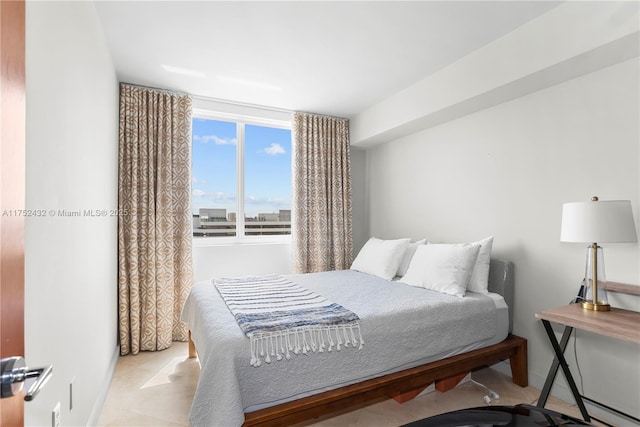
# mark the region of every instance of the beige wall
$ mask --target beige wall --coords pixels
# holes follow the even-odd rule
[[[26,9],[26,208],[55,212],[45,218],[27,218],[26,227],[25,330],[26,360],[29,366],[53,365],[53,377],[35,400],[25,404],[25,425],[51,426],[51,412],[57,402],[61,402],[61,425],[85,425],[95,423],[110,379],[117,348],[117,217],[60,217],[57,210],[117,209],[118,101],[118,83],[92,2],[27,2]],[[74,380],[73,409],[69,410],[69,383]]]

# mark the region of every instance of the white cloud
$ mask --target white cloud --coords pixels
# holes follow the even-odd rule
[[[286,152],[285,150],[280,144],[276,143],[272,143],[268,148],[264,149],[265,154],[273,155],[274,156],[279,154],[283,154]]]
[[[201,202],[222,203],[236,200],[236,196],[237,195],[223,192],[209,192],[198,189],[192,189],[192,196],[200,198]]]
[[[291,201],[283,199],[271,197],[260,196],[256,196],[248,195],[245,200],[246,204],[261,204],[277,206],[281,208],[283,207],[287,207],[291,205]]]
[[[237,138],[230,138],[226,137],[222,138],[216,135],[196,135],[192,138],[196,141],[206,144],[212,142],[217,145],[237,145]]]
[[[232,194],[221,192],[217,192],[212,194],[212,200],[217,201],[234,201],[236,198],[234,194]]]
[[[206,184],[206,180],[201,180],[196,177],[197,176],[192,176],[192,184]]]

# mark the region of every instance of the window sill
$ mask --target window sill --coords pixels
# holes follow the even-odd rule
[[[201,247],[220,246],[230,246],[253,245],[257,246],[268,245],[276,245],[291,244],[291,236],[257,237],[246,237],[242,238],[232,237],[227,238],[225,237],[192,237],[192,244],[193,248]]]

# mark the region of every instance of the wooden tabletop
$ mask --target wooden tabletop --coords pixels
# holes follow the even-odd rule
[[[640,312],[631,311],[612,307],[610,311],[593,311],[583,309],[580,304],[570,304],[536,313],[535,317],[539,319],[561,324],[583,330],[640,344]]]

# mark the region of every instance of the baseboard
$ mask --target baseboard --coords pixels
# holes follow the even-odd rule
[[[618,415],[585,401],[585,406],[588,412],[591,416],[605,421],[613,425],[620,426],[625,426],[640,425]],[[574,405],[576,404],[570,389],[565,383],[561,373],[559,372],[551,391],[551,395],[568,403]],[[539,389],[543,388],[546,378],[529,371],[529,385]],[[511,373],[510,366],[508,361],[502,361],[490,367],[510,377]],[[522,402],[529,404],[532,402]]]
[[[99,419],[105,402],[107,397],[110,386],[120,354],[120,346],[116,346],[109,366],[99,393],[95,401],[86,426],[94,426],[98,425]]]

